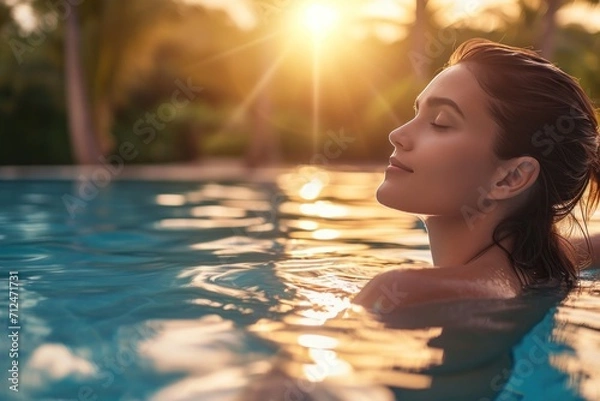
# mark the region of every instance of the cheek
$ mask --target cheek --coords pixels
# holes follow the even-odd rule
[[[387,174],[377,193],[377,198],[379,202],[386,206],[411,213],[435,215],[460,213],[461,208],[467,206],[474,207],[485,190],[491,166],[490,159],[477,154],[467,152],[464,147],[455,151],[449,149],[445,152],[436,151],[428,153],[426,158],[419,158],[419,163],[415,167],[415,175],[405,175]]]
[[[482,157],[483,153],[471,153],[463,151],[464,152],[458,153],[459,157],[440,157],[430,163],[428,170],[428,176],[431,178],[432,188],[438,188],[430,195],[439,197],[454,205],[454,207],[462,205],[473,205],[481,197],[481,193],[486,191],[489,184],[488,182],[491,175],[491,158],[486,157]]]
[[[463,147],[456,150],[448,149],[447,153],[441,154],[431,158],[425,166],[430,174],[439,177],[440,180],[450,180],[454,182],[462,182],[466,183],[475,181],[486,175],[489,169],[490,158],[483,156],[483,152],[472,150],[465,150]]]

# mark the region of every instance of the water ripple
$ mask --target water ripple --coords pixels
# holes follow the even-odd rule
[[[598,383],[600,379],[600,306],[599,269],[583,272],[581,286],[561,302],[538,296],[517,301],[451,302],[408,308],[395,315],[373,314],[351,305],[354,295],[376,274],[391,267],[421,268],[431,262],[425,230],[418,219],[378,206],[373,195],[381,174],[332,172],[308,167],[279,175],[273,183],[116,181],[99,191],[78,215],[70,216],[61,198],[66,194],[77,195],[80,181],[0,182],[0,271],[19,271],[21,286],[19,311],[23,319],[21,360],[29,369],[31,387],[23,387],[23,399],[76,399],[81,388],[89,388],[92,398],[114,400],[246,400],[291,399],[388,401],[394,399],[515,399],[599,400]],[[0,388],[0,399],[8,398],[6,386]],[[8,298],[2,298],[0,307],[8,308]]]

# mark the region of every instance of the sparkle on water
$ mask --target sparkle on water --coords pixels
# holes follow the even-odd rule
[[[430,260],[425,232],[418,219],[379,206],[372,197],[382,174],[304,169],[279,173],[272,181],[249,182],[218,180],[194,182],[154,181],[115,181],[82,203],[71,217],[64,205],[64,195],[80,195],[80,181],[24,180],[0,181],[0,264],[4,281],[12,270],[19,275],[19,393],[12,392],[7,384],[9,358],[0,359],[6,382],[0,388],[0,398],[14,400],[96,399],[101,400],[354,400],[595,400],[600,398],[600,301],[597,269],[584,272],[581,287],[563,298],[535,293],[513,301],[455,302],[418,306],[389,314],[385,309],[373,314],[351,305],[352,298],[373,275],[389,267],[418,268]],[[2,310],[9,310],[7,294],[0,298]],[[0,341],[4,352],[10,348],[7,334]],[[400,302],[393,294],[389,302]]]

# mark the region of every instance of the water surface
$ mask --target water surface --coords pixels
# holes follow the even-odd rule
[[[464,301],[407,308],[400,313],[373,315],[351,305],[352,298],[369,279],[382,270],[395,267],[419,268],[431,261],[423,225],[413,217],[383,208],[372,198],[382,173],[335,172],[307,168],[278,174],[271,183],[213,179],[193,182],[116,180],[88,199],[80,198],[80,182],[68,180],[0,180],[0,269],[5,290],[0,302],[4,317],[9,307],[8,283],[11,272],[17,272],[19,283],[19,393],[9,390],[10,342],[7,335],[1,336],[3,383],[0,398],[13,400],[354,400],[600,400],[600,300],[597,269],[584,272],[581,287],[562,298],[536,293],[511,301]],[[81,200],[74,209],[65,206],[65,195]]]

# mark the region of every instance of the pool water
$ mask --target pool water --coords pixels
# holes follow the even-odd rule
[[[377,205],[373,195],[382,177],[380,172],[345,172],[306,168],[281,172],[266,180],[116,180],[95,192],[81,193],[82,182],[74,180],[0,180],[0,268],[3,291],[0,299],[3,321],[0,400],[151,400],[155,401],[212,400],[369,400],[600,400],[600,272],[595,268],[582,273],[581,287],[564,296],[539,292],[511,301],[466,301],[411,307],[394,314],[371,314],[351,304],[352,298],[374,274],[393,267],[418,268],[431,261],[423,225],[415,218]]]

